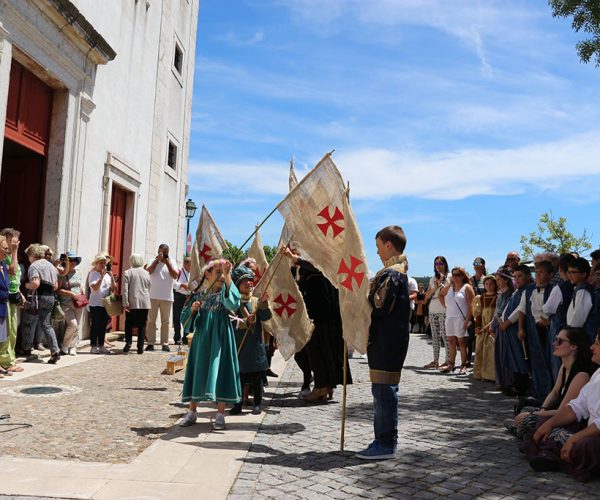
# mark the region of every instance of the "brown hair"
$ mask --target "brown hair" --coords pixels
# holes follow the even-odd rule
[[[469,283],[469,278],[468,274],[464,268],[460,267],[454,267],[451,271],[452,276],[455,272],[455,271],[460,273],[462,276],[464,283]]]
[[[403,253],[406,246],[407,239],[403,229],[399,226],[393,225],[382,228],[376,235],[375,238],[380,240],[384,243],[390,242],[398,252]]]

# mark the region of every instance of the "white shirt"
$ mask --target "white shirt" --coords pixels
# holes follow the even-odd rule
[[[414,278],[410,277],[408,277],[408,291],[409,295],[418,292],[418,286],[417,282]],[[415,304],[414,300],[410,300],[411,311],[415,309]]]
[[[507,303],[502,313],[501,318],[502,321],[509,320],[513,324],[517,323],[519,316],[519,312],[525,313],[525,293],[523,290],[519,304],[511,314],[506,318],[506,311],[510,302],[510,299]],[[517,289],[513,294],[517,293]]]
[[[90,286],[89,307],[103,307],[103,299],[109,295],[110,295],[111,282],[112,282],[110,275],[108,273],[103,276],[99,289],[94,291]],[[89,284],[94,283],[98,281],[101,277],[101,273],[97,271],[93,270],[89,274]]]
[[[563,301],[563,297],[562,292],[560,286],[555,286],[550,293],[547,301],[543,306],[543,312],[546,317],[556,314],[558,308]]]
[[[568,308],[566,318],[568,326],[578,328],[583,327],[591,310],[593,305],[592,301],[592,297],[588,290],[581,288],[575,293],[571,302]]]
[[[189,276],[189,272],[182,268],[179,271],[179,275],[178,279],[174,282],[173,287],[174,291],[179,293],[183,295],[189,295],[190,291],[185,288],[181,288],[181,284],[188,284]]]
[[[588,426],[595,424],[600,431],[600,369],[598,369],[592,376],[590,380],[581,390],[578,397],[570,402],[568,404],[575,414],[578,420],[588,419]]]
[[[175,280],[170,274],[167,265],[161,262],[158,262],[154,270],[150,275],[151,284],[150,289],[150,299],[163,300],[173,302],[174,298],[173,293],[173,287]],[[172,267],[177,273],[178,271],[176,263],[171,259],[169,259]]]
[[[548,317],[543,311],[545,290],[543,288],[539,292],[537,288],[533,290],[530,298],[531,306],[531,312],[534,319],[537,324],[541,319],[548,319]],[[525,296],[525,293],[522,295]]]

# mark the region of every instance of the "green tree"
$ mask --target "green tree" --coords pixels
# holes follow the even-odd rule
[[[270,263],[277,253],[277,247],[275,246],[264,245],[263,247],[267,261],[268,262]]]
[[[592,248],[589,238],[585,229],[580,237],[576,237],[566,229],[567,219],[563,217],[555,219],[551,211],[541,214],[536,231],[530,232],[528,236],[522,235],[520,240],[523,257],[530,258],[536,253],[544,251],[551,252],[559,254],[574,251],[579,253]]]
[[[223,257],[227,259],[235,265],[242,260],[247,257],[247,251],[243,251],[238,247],[230,242],[226,240],[228,246],[223,252]]]
[[[573,17],[572,26],[576,32],[582,31],[591,34],[591,38],[578,42],[576,48],[581,60],[585,63],[589,63],[594,57],[596,66],[600,66],[600,2],[597,0],[549,0],[549,4],[552,8],[553,17]]]

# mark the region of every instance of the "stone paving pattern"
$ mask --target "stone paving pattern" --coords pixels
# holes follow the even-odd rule
[[[501,422],[512,415],[513,400],[496,391],[491,383],[472,380],[471,376],[447,375],[420,368],[431,360],[431,345],[424,336],[412,334],[400,388],[398,457],[393,461],[365,462],[354,458],[354,452],[363,448],[372,441],[372,404],[366,359],[350,359],[355,384],[348,387],[346,438],[345,453],[340,453],[341,390],[337,390],[333,401],[309,406],[297,398],[302,374],[293,361],[289,363],[271,406],[230,492],[229,500],[264,498],[411,498],[423,499],[444,497],[497,499],[504,498],[526,498],[555,499],[600,497],[600,481],[582,484],[561,473],[534,473],[517,449],[516,441],[502,426]]]
[[[2,420],[0,454],[18,457],[56,459],[74,459],[84,461],[117,463],[130,462],[156,439],[160,438],[186,412],[182,406],[174,403],[179,401],[183,375],[182,370],[174,376],[161,374],[169,354],[160,352],[122,355],[119,350],[123,343],[115,343],[119,348],[114,355],[98,355],[80,354],[80,356],[95,356],[97,359],[34,376],[15,383],[11,382],[0,383],[0,390],[16,385],[21,386],[49,385],[76,387],[79,393],[39,397],[35,396],[21,397],[0,393],[0,413],[11,415],[10,421]],[[18,423],[29,423],[32,427],[18,427]]]

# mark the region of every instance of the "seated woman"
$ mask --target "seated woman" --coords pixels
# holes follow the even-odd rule
[[[510,419],[503,421],[506,428],[520,439],[526,440],[531,438],[537,423],[541,417],[550,417],[554,415],[563,407],[578,396],[583,386],[588,383],[597,366],[591,362],[591,352],[588,337],[583,329],[567,328],[561,330],[555,340],[553,355],[561,359],[561,365],[558,376],[553,388],[544,401],[541,407],[524,407],[515,419]]]
[[[531,467],[537,471],[550,471],[563,469],[572,475],[576,479],[584,482],[600,475],[600,370],[597,370],[588,383],[582,389],[578,397],[559,409],[557,413],[541,424],[535,433],[533,439],[521,444],[521,450],[527,455]],[[600,336],[597,336],[595,343],[591,346],[592,354],[592,361],[600,365]],[[581,421],[587,420],[587,425]]]

